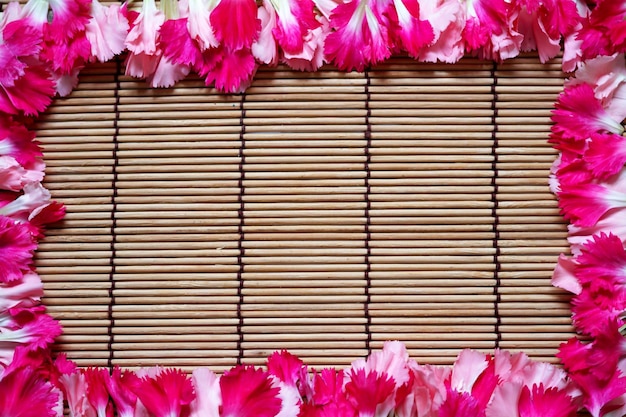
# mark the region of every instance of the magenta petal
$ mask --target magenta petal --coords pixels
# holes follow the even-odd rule
[[[189,65],[195,67],[202,62],[202,54],[197,44],[192,38],[187,28],[188,19],[172,19],[165,21],[160,30],[162,47],[164,56],[170,59],[173,63],[178,64]]]
[[[258,37],[261,27],[261,23],[257,16],[257,8],[255,0],[221,0],[212,12],[210,16],[210,22],[214,29],[216,38],[225,47],[232,50],[239,50],[243,48],[249,48]]]

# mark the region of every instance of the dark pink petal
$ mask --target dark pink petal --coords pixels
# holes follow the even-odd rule
[[[596,337],[606,331],[609,321],[618,319],[620,315],[626,308],[626,291],[618,288],[609,290],[605,289],[598,290],[593,293],[590,291],[584,290],[572,299],[572,309],[574,325],[579,332]]]
[[[420,19],[420,10],[418,0],[394,0],[392,5],[388,7],[388,14],[392,29],[390,32],[394,45],[400,49],[408,52],[411,57],[417,58],[424,48],[432,43],[435,39],[433,28],[429,21]]]
[[[304,46],[305,38],[308,32],[320,26],[319,22],[316,20],[314,12],[314,4],[312,0],[278,0],[276,10],[277,17],[275,26],[272,32],[276,40],[283,50],[288,54],[297,54],[301,52]]]
[[[281,381],[289,385],[294,386],[300,381],[306,378],[307,374],[307,368],[303,361],[285,350],[275,352],[267,358],[267,368],[269,373],[277,377]]]
[[[18,58],[37,55],[41,50],[43,33],[36,28],[29,25],[28,21],[24,19],[21,19],[10,22],[2,29],[3,47],[7,49],[11,55]]]
[[[339,4],[333,11],[331,18],[331,27],[337,29],[327,36],[325,42],[325,52],[328,60],[334,62],[339,69],[347,71],[355,70],[363,71],[367,65],[379,63],[391,55],[391,47],[387,30],[388,24],[387,19],[377,7],[376,1],[370,0],[352,0],[346,3]]]
[[[110,395],[118,413],[119,417],[134,417],[137,401],[137,397],[130,387],[137,386],[141,383],[139,378],[132,372],[128,370],[121,371],[121,370],[117,365],[113,370],[110,377],[105,382],[107,390]]]
[[[255,0],[221,0],[212,12],[210,16],[210,22],[213,27],[216,38],[223,46],[231,50],[240,50],[243,48],[250,48],[252,44],[258,37],[261,27],[261,23],[257,16],[257,8]]]
[[[64,39],[63,41],[46,41],[46,45],[40,55],[41,59],[50,64],[52,68],[55,72],[60,72],[62,75],[69,74],[77,67],[81,67],[88,61],[91,54],[91,45],[86,36],[86,32],[82,32],[73,37]]]
[[[583,406],[595,417],[599,417],[607,414],[624,406],[624,396],[626,393],[626,379],[619,370],[615,369],[615,371],[608,380],[598,379],[594,374],[583,372],[570,372],[569,376],[580,388],[583,392]]]
[[[250,366],[242,366],[240,365],[223,374],[219,382],[222,395],[222,402],[221,415],[226,416],[249,417],[275,417],[281,410],[281,401],[279,397],[280,389],[272,384],[269,374],[261,369]]]
[[[605,179],[617,173],[623,168],[626,163],[626,138],[620,135],[612,134],[603,134],[597,133],[591,135],[591,140],[588,145],[587,149],[583,155],[583,159],[594,176],[599,179]]]
[[[577,26],[581,20],[580,16],[577,9],[576,1],[572,0],[544,0],[541,8],[539,16],[545,23],[544,25],[549,35],[554,38],[571,33]]]
[[[590,85],[584,84],[568,86],[559,97],[555,105],[557,110],[553,110],[552,120],[556,123],[552,128],[552,132],[558,136],[585,140],[591,135],[598,132],[607,133],[621,134],[624,130],[620,123],[612,118],[602,106],[599,100],[595,97],[593,89]]]
[[[214,84],[216,88],[220,91],[231,93],[239,92],[249,86],[252,80],[258,66],[252,54],[250,49],[243,49],[235,51],[231,51],[221,48],[216,51],[206,51],[205,55],[212,55],[208,60],[205,56],[204,67],[199,71],[200,75],[205,76],[206,85]]]
[[[395,396],[394,395],[396,386],[393,378],[386,374],[380,374],[374,371],[368,372],[364,369],[352,369],[349,375],[349,381],[345,386],[346,397],[361,414],[366,415],[386,415],[393,409]]]
[[[0,111],[10,114],[18,114],[23,112],[26,115],[36,115],[40,112],[44,111],[52,101],[52,97],[55,93],[54,85],[48,72],[42,66],[30,66],[25,69],[25,75],[15,81],[14,86],[0,89]]]
[[[559,203],[563,216],[574,224],[579,226],[588,227],[595,225],[601,217],[611,210],[626,207],[626,194],[599,184],[591,183],[587,183],[569,186],[561,185],[561,192],[558,193]]]
[[[622,322],[617,320],[611,320],[604,331],[597,336],[589,350],[588,358],[589,368],[590,372],[602,380],[609,380],[618,367],[618,363],[626,354],[626,340],[619,330]]]
[[[48,382],[32,368],[26,367],[17,370],[4,375],[0,381],[0,409],[3,416],[12,417],[57,417],[56,409],[58,398],[58,394],[53,385]]]
[[[137,397],[149,412],[156,417],[183,417],[188,410],[188,406],[194,398],[194,394],[192,384],[190,379],[184,372],[174,369],[165,369],[154,377],[147,376],[141,379],[134,385],[130,388]]]
[[[107,383],[111,377],[108,370],[103,368],[90,368],[84,369],[83,373],[84,373],[87,386],[87,399],[98,414],[99,417],[113,417],[113,410],[107,389]]]
[[[601,233],[585,244],[581,250],[581,254],[576,258],[578,265],[576,269],[576,275],[579,279],[581,283],[589,285],[593,288],[593,284],[600,280],[606,279],[612,281],[616,284],[622,284],[626,283],[626,253],[620,238],[612,234],[608,234]]]
[[[23,124],[15,122],[12,117],[5,115],[0,115],[0,155],[7,155],[13,157],[23,166],[28,168],[38,161],[42,156],[41,148],[39,146],[39,142],[35,141],[35,133],[27,129]]]
[[[85,28],[91,17],[91,0],[59,0],[55,1],[51,1],[50,4],[52,11],[52,21],[47,25],[46,36],[54,42],[65,42],[68,38],[72,38],[80,32],[84,32]]]
[[[495,372],[495,362],[492,358],[487,367],[480,375],[472,387],[471,394],[473,398],[477,401],[481,409],[485,409],[493,395],[495,389],[500,381],[500,377]]]
[[[37,246],[27,227],[21,224],[17,224],[11,219],[4,216],[0,216],[0,282],[7,283],[19,280],[29,270],[32,263],[33,253]]]
[[[64,205],[55,201],[54,201],[49,204],[34,210],[29,217],[29,221],[24,224],[28,227],[30,232],[35,239],[41,239],[45,236],[43,233],[47,225],[58,222],[58,221],[62,220],[66,213],[66,209]]]
[[[467,393],[462,393],[448,389],[446,398],[439,410],[438,417],[485,417],[485,409],[481,407],[478,401],[469,394]]]

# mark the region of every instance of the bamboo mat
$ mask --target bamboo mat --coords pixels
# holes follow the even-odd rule
[[[84,366],[145,366],[158,364],[186,368],[206,365],[219,372],[241,361],[260,364],[275,349],[286,348],[313,366],[345,366],[391,338],[404,341],[413,357],[423,363],[450,364],[461,348],[525,350],[533,358],[555,362],[556,347],[572,335],[568,297],[550,285],[550,275],[559,253],[567,250],[565,227],[546,182],[555,153],[547,144],[550,110],[564,80],[557,59],[544,66],[530,54],[499,65],[466,58],[456,65],[423,64],[398,57],[363,74],[338,72],[330,68],[311,74],[262,67],[245,95],[221,95],[192,77],[170,89],[155,90],[122,74],[119,62],[91,66],[83,72],[80,85],[69,98],[58,99],[36,125],[48,166],[45,186],[68,207],[66,221],[51,229],[39,249],[36,265],[45,283],[45,302],[51,315],[61,320],[66,331],[54,347]]]

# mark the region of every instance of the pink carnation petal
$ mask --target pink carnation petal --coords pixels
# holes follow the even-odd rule
[[[39,304],[40,299],[43,295],[43,284],[38,275],[32,272],[27,272],[20,280],[16,280],[5,283],[0,283],[0,313],[9,309],[17,307],[31,307]]]
[[[30,168],[34,164],[42,157],[42,153],[37,141],[35,141],[35,133],[27,129],[23,124],[15,122],[10,116],[0,116],[0,155],[7,155],[16,159],[22,166]]]
[[[258,9],[258,16],[261,23],[261,28],[258,39],[251,45],[251,51],[254,57],[262,63],[272,66],[277,64],[278,60],[278,45],[273,33],[273,31],[276,26],[276,14],[274,8],[269,6],[267,7],[261,5]]]
[[[258,67],[249,49],[243,49],[235,51],[230,51],[220,48],[220,50],[214,52],[208,51],[204,54],[212,54],[213,62],[207,62],[205,57],[205,67],[200,71],[200,75],[205,76],[206,85],[214,84],[217,89],[224,92],[233,93],[239,92],[249,86]]]
[[[269,8],[274,3],[277,17],[276,24],[273,30],[274,37],[285,53],[290,54],[297,54],[301,52],[304,46],[305,38],[308,32],[318,27],[319,24],[315,17],[313,9],[314,5],[312,0],[275,0],[266,4]]]
[[[465,25],[465,14],[461,2],[454,0],[433,1],[427,0],[419,0],[420,6],[420,18],[427,18],[433,29],[434,37],[432,44],[423,48],[420,54],[419,59],[426,62],[435,62],[439,61],[443,62],[452,63],[456,62],[463,57],[465,50],[464,42],[462,36],[462,32]]]
[[[0,409],[5,416],[26,416],[57,417],[56,409],[58,400],[58,393],[52,384],[48,382],[33,369],[25,367],[3,376],[0,380]]]
[[[348,71],[352,70],[363,71],[366,65],[378,63],[389,57],[391,52],[388,36],[386,20],[377,6],[376,2],[372,0],[353,0],[346,3],[339,4],[333,11],[331,18],[331,27],[336,28],[336,32],[332,32],[326,37],[325,46],[325,51],[329,61],[333,61],[339,69]]]
[[[602,132],[619,134],[623,133],[624,129],[621,124],[610,117],[594,94],[593,88],[586,84],[580,84],[567,87],[559,97],[556,104],[556,110],[553,111],[552,119],[556,124],[551,128],[555,135],[563,137],[570,137],[578,139],[585,139],[593,133]]]
[[[188,21],[186,17],[182,19],[172,19],[165,21],[160,30],[164,56],[168,58],[172,63],[185,65],[195,67],[199,65],[202,61],[202,54],[197,44],[193,39],[187,29]]]
[[[591,183],[568,186],[562,186],[562,190],[558,195],[560,208],[564,217],[576,225],[586,227],[590,227],[597,223],[599,219],[609,211],[614,209],[626,207],[626,194],[599,184]]]
[[[109,370],[102,368],[88,368],[83,371],[85,376],[87,387],[87,396],[88,400],[99,416],[111,416],[113,412],[112,406],[107,388],[107,383],[110,378]]]
[[[184,372],[174,369],[165,369],[157,375],[153,377],[145,376],[135,385],[130,388],[137,397],[138,397],[149,412],[156,417],[180,417],[183,409],[188,409],[188,406],[195,397],[190,379]]]
[[[532,390],[527,387],[523,387],[521,393],[519,400],[519,417],[575,417],[577,414],[577,406],[570,396],[568,396],[566,392],[555,388],[550,388],[546,389],[542,384],[532,386]]]
[[[22,112],[26,115],[36,115],[40,112],[44,111],[52,101],[52,97],[55,93],[54,85],[48,72],[42,66],[30,66],[25,69],[25,75],[16,80],[13,86],[4,88],[0,90],[0,111],[10,114],[18,114]]]
[[[281,401],[279,397],[279,388],[273,385],[269,374],[260,369],[249,366],[238,366],[223,374],[219,382],[222,395],[222,403],[221,416],[227,416],[250,417],[274,417],[281,411]]]
[[[572,293],[577,294],[581,292],[582,288],[580,283],[576,277],[575,272],[577,265],[574,261],[563,254],[560,254],[552,278],[551,282],[553,286],[564,289]]]
[[[92,17],[86,27],[86,36],[91,46],[91,57],[97,58],[99,62],[105,62],[122,52],[125,48],[125,40],[129,30],[129,23],[125,15],[121,12],[119,4],[112,4],[105,7],[97,0],[92,0],[91,11]]]
[[[211,25],[213,26],[216,38],[224,47],[233,50],[240,50],[243,48],[249,48],[258,37],[259,32],[261,29],[261,23],[257,16],[257,8],[255,0],[221,0],[211,13],[210,18]]]
[[[222,403],[219,381],[219,377],[207,368],[198,368],[193,371],[192,380],[196,397],[192,402],[190,406],[191,412],[190,417],[220,417],[219,409]]]
[[[210,19],[210,15],[216,5],[214,2],[210,2],[207,0],[189,0],[188,3],[189,10],[188,19],[188,29],[190,36],[197,44],[201,51],[218,47],[219,43],[215,36],[214,30]]]
[[[116,366],[111,373],[111,377],[105,380],[107,390],[110,395],[113,402],[118,413],[119,417],[134,417],[137,400],[137,396],[132,392],[131,387],[136,386],[140,383],[139,379],[133,372],[126,370],[122,371],[119,367]]]
[[[446,399],[439,410],[438,417],[485,417],[485,410],[480,408],[481,407],[477,400],[473,398],[470,394],[464,392],[462,393],[448,389],[448,391]]]
[[[386,373],[379,373],[375,371],[367,371],[364,369],[352,369],[349,375],[349,380],[345,386],[346,397],[363,416],[373,416],[378,415],[385,416],[389,414],[395,405],[394,396],[396,386],[393,378]]]
[[[591,139],[585,152],[583,158],[589,169],[597,179],[606,179],[622,170],[626,161],[626,138],[620,135],[610,134],[600,134],[596,133],[591,135]]]
[[[33,261],[33,253],[37,246],[34,240],[28,231],[27,227],[17,223],[5,216],[0,216],[0,283],[10,283],[21,279],[25,272],[29,271],[31,265]]]
[[[411,57],[417,58],[424,47],[430,45],[435,39],[433,28],[429,21],[420,19],[420,8],[417,0],[393,0],[393,8],[390,4],[389,11],[389,15],[394,27],[392,33],[395,39],[395,43],[402,49],[408,52]]]
[[[603,233],[596,236],[590,241],[585,244],[581,251],[581,255],[577,257],[578,266],[576,273],[582,283],[592,284],[602,279],[607,279],[621,284],[626,283],[626,253],[621,239],[612,234],[607,235]]]

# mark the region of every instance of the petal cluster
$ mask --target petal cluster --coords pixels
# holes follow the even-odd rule
[[[591,59],[580,67],[573,78],[566,82],[566,87],[556,104],[552,119],[555,123],[552,129],[551,142],[561,153],[553,168],[552,186],[557,195],[562,213],[570,222],[568,238],[571,244],[572,257],[561,256],[553,277],[553,284],[573,293],[572,314],[574,325],[579,335],[561,346],[558,355],[570,377],[580,387],[584,407],[595,417],[606,415],[623,415],[626,410],[626,339],[622,334],[626,316],[626,252],[623,245],[626,235],[626,180],[623,119],[626,115],[626,104],[620,97],[626,86],[626,62],[622,53],[614,53],[613,48],[601,50],[612,54]],[[595,22],[600,22],[598,14],[615,6],[614,2],[601,2],[589,18]],[[581,32],[588,43],[592,34],[593,26]],[[612,36],[604,32],[601,37]]]

